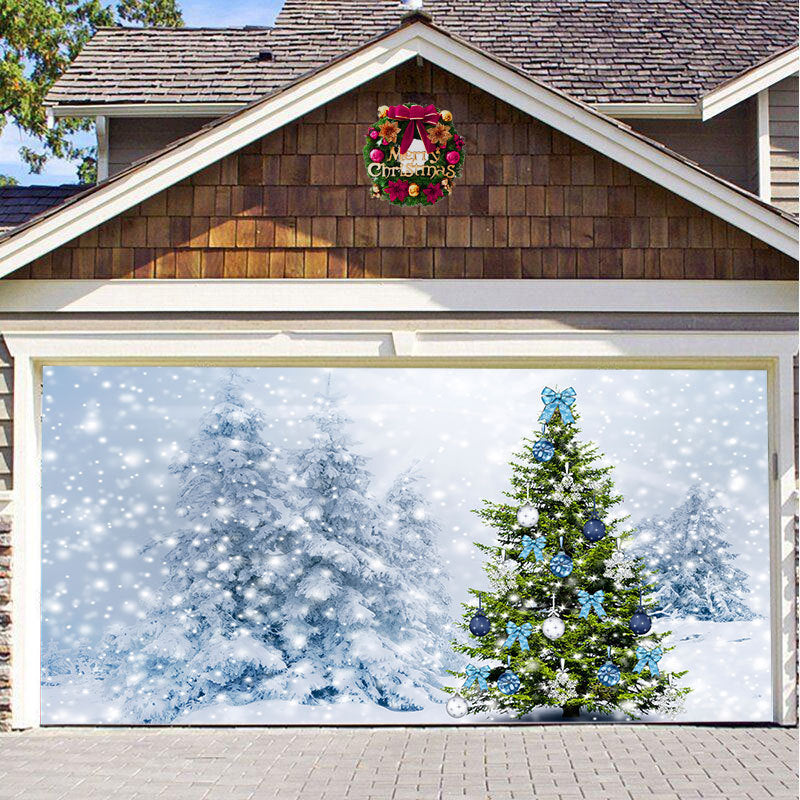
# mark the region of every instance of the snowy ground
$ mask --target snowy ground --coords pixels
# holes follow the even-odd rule
[[[660,666],[669,671],[689,670],[682,683],[694,689],[685,702],[685,711],[677,720],[692,722],[719,721],[767,721],[771,719],[771,700],[769,626],[766,618],[750,622],[719,623],[679,620],[671,622],[672,640],[677,648],[663,657]],[[395,712],[373,705],[351,703],[332,706],[306,706],[272,700],[256,702],[245,706],[218,704],[198,708],[175,720],[175,724],[228,725],[254,724],[258,725],[327,724],[364,725],[465,724],[493,720],[470,717],[455,721],[448,716],[443,705],[433,704],[419,712]],[[90,679],[78,679],[72,683],[56,686],[42,686],[42,723],[47,724],[124,724],[136,721],[123,719],[115,708],[102,699],[102,685]],[[529,721],[556,721],[560,719],[560,710],[543,708],[540,713],[531,716]],[[586,720],[614,720],[610,717],[585,715]],[[656,620],[656,626],[662,630],[667,624],[667,620]],[[493,721],[509,723],[515,720],[500,718]]]

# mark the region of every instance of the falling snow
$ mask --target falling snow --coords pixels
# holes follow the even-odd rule
[[[456,620],[468,586],[481,588],[483,573],[475,541],[492,542],[492,534],[470,514],[482,498],[504,491],[509,456],[536,424],[541,386],[574,386],[580,398],[584,436],[597,442],[615,468],[615,480],[631,522],[668,518],[695,484],[714,494],[723,511],[724,539],[750,590],[745,600],[754,617],[733,622],[670,618],[676,649],[664,657],[664,669],[689,669],[686,681],[693,689],[679,718],[703,720],[770,719],[769,572],[765,374],[761,372],[656,371],[401,370],[264,368],[246,370],[250,406],[264,416],[262,436],[291,490],[303,483],[302,464],[290,459],[308,448],[313,429],[307,413],[330,373],[344,404],[354,451],[368,464],[369,492],[382,507],[389,492],[395,499],[386,530],[387,544],[400,526],[422,548],[406,566],[418,569],[432,538],[439,555],[427,586],[418,586],[419,574],[383,610],[415,620],[397,636],[387,628],[382,642],[404,643],[419,686],[392,710],[391,703],[342,691],[340,701],[305,705],[302,675],[292,674],[292,690],[279,688],[287,647],[256,651],[257,634],[267,623],[253,618],[236,626],[242,639],[224,659],[256,664],[280,678],[273,694],[231,694],[221,681],[212,702],[184,708],[176,722],[396,722],[452,722],[427,688],[447,679],[446,620]],[[97,669],[109,634],[141,630],[167,609],[186,610],[186,592],[174,586],[174,555],[185,547],[187,573],[231,577],[252,609],[262,608],[274,587],[237,583],[236,564],[222,537],[206,543],[208,530],[197,531],[201,547],[183,535],[187,525],[198,525],[182,500],[180,481],[170,469],[188,449],[201,418],[213,407],[224,370],[213,368],[45,368],[43,440],[43,520],[42,685],[44,722],[64,723],[137,721],[131,708],[109,696]],[[282,555],[263,547],[263,575],[279,574]],[[323,609],[323,579],[304,583],[310,602]],[[236,516],[248,530],[257,511],[244,498]],[[294,516],[312,527],[319,521],[310,501]],[[406,497],[396,482],[413,461],[417,465]],[[394,563],[378,554],[369,567],[375,575]],[[153,679],[132,669],[124,676],[132,685]],[[219,495],[203,499],[220,510]],[[430,615],[419,625],[422,605]],[[399,668],[398,684],[409,679]]]

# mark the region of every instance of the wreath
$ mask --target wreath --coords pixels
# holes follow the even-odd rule
[[[433,105],[381,106],[378,110],[378,120],[368,131],[363,152],[365,166],[372,181],[371,193],[373,198],[388,199],[392,204],[409,206],[434,204],[451,193],[455,179],[461,176],[464,158],[464,141],[453,125],[451,112],[444,110],[439,113]]]

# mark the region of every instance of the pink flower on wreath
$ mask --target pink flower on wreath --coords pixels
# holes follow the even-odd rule
[[[404,201],[408,196],[409,181],[396,180],[398,181],[389,181],[386,190],[391,201]]]
[[[437,183],[435,184],[431,184],[423,189],[423,191],[429,203],[432,204],[436,202],[439,198],[443,197],[443,193],[441,183]]]
[[[457,135],[454,138],[454,144],[456,148],[460,149],[465,143],[464,139],[461,136]]]

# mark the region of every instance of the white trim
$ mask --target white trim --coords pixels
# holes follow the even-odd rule
[[[769,89],[764,89],[757,94],[757,142],[758,174],[759,196],[767,202],[771,202],[771,155],[770,134]]]
[[[217,312],[367,313],[398,312],[417,313],[444,312],[637,312],[660,313],[799,313],[796,281],[659,280],[656,287],[652,280],[434,279],[316,279],[88,280],[7,280],[0,282],[0,313],[118,313],[158,311],[166,313]]]
[[[701,115],[698,103],[591,103],[594,109],[609,116],[619,119],[630,118],[664,118],[699,119]]]
[[[95,120],[97,147],[96,157],[97,181],[103,181],[108,177],[109,171],[109,142],[108,121],[106,116],[98,116]]]
[[[206,116],[213,117],[226,115],[239,110],[248,104],[243,102],[175,103],[166,103],[73,104],[54,105],[47,108],[48,115],[57,118],[69,117],[88,118],[100,116],[113,117],[179,117]]]
[[[142,103],[55,105],[47,108],[48,114],[55,118],[64,117],[94,117],[98,116],[115,117],[160,117],[221,116],[235,112],[245,107],[249,103],[224,102],[192,103],[175,102],[173,103]],[[676,118],[699,119],[701,115],[699,103],[604,103],[589,103],[595,110],[615,118]]]
[[[6,342],[15,361],[14,410],[15,472],[13,546],[12,725],[16,727],[38,727],[40,710],[39,679],[41,576],[41,434],[40,421],[41,369],[44,364],[288,364],[302,365],[317,364],[376,366],[460,366],[658,368],[731,368],[766,369],[768,374],[769,450],[778,454],[778,476],[770,481],[771,619],[775,722],[792,726],[796,721],[795,584],[793,522],[796,506],[793,464],[792,401],[792,356],[796,347],[795,333],[665,331],[661,332],[513,330],[483,330],[475,323],[438,321],[436,330],[414,331],[388,321],[373,329],[331,330],[321,323],[272,330],[244,329],[220,318],[211,330],[160,330],[142,325],[134,331],[118,332],[53,330],[46,322],[36,331],[4,333]]]
[[[700,100],[701,117],[704,121],[713,117],[789,76],[798,72],[798,55],[800,51],[799,47],[794,47],[726,82],[704,95]]]
[[[775,474],[770,474],[770,523],[771,609],[773,633],[773,708],[776,722],[797,724],[798,695],[797,608],[797,560],[796,519],[798,512],[794,457],[794,359],[787,354],[780,358],[768,377],[769,430],[768,437],[770,461],[777,460]]]
[[[12,723],[17,727],[35,727],[39,724],[40,688],[33,676],[40,674],[41,578],[41,367],[31,359],[22,358],[14,363],[14,435],[19,437],[14,443],[13,456],[14,484],[12,505],[12,564],[11,597],[13,610],[11,675],[12,713]]]
[[[77,201],[0,242],[0,278],[201,169],[381,74],[418,55],[626,166],[789,255],[796,254],[798,223],[753,199],[743,192],[565,95],[539,83],[424,23],[409,24],[252,106],[195,135],[178,146],[118,176]]]

